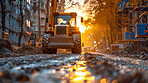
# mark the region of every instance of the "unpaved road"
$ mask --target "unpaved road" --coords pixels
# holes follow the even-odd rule
[[[120,57],[112,55],[108,55],[96,53],[85,53],[79,54],[63,53],[61,54],[43,54],[29,55],[17,57],[0,58],[0,83],[18,83],[22,82],[33,83],[77,83],[105,83],[148,83],[148,60],[132,59],[130,58]]]

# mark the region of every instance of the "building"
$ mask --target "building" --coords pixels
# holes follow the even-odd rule
[[[118,33],[118,40],[124,42],[142,41],[144,41],[148,39],[148,1],[146,0],[122,0],[122,2],[120,3],[118,3],[119,9],[117,13],[117,20],[118,24],[117,28],[119,32]]]
[[[4,9],[3,10],[6,12],[5,17],[5,32],[9,34],[9,40],[10,40],[12,44],[17,45],[18,45],[18,40],[20,35],[21,29],[21,25],[20,27],[21,22],[20,9],[20,0],[3,0]],[[28,41],[30,37],[30,33],[32,30],[30,26],[30,13],[31,15],[30,10],[30,0],[22,0],[22,5],[23,21],[23,33],[21,41],[21,45],[27,41]],[[0,37],[1,39],[2,28],[3,27],[1,27],[0,30]],[[2,13],[0,13],[0,21],[3,19],[1,17],[2,15]],[[1,22],[0,23],[0,26],[3,26],[2,25]],[[2,8],[0,8],[1,10],[2,11]]]
[[[45,24],[47,11],[46,8],[47,4],[47,0],[38,0],[40,1],[36,0],[32,0],[31,3],[31,10],[32,8],[31,15],[31,20],[32,18],[31,22],[31,26],[33,29],[33,33],[36,34],[36,37],[39,38],[39,28],[41,32],[41,34],[42,36],[45,29]],[[48,4],[50,4],[49,2]]]
[[[51,0],[49,0],[49,2],[50,3],[46,3],[48,2],[48,0],[31,0],[31,26],[33,30],[33,34],[36,34],[36,38],[40,39],[39,38],[39,28],[41,32],[41,35],[43,35],[44,30],[45,32],[45,27],[46,23],[44,23],[48,20],[46,20],[47,12],[47,4],[50,4],[49,5],[49,9],[48,7],[49,11],[50,14],[50,12]],[[62,3],[65,3],[65,0],[59,0],[58,4],[57,5],[58,8],[57,9],[58,12],[64,12],[64,8],[65,4]],[[47,15],[50,17],[47,18],[51,17],[49,16],[51,14]],[[47,27],[48,29],[48,25],[47,23]],[[48,21],[49,23],[49,18]],[[40,19],[40,23],[39,21]]]

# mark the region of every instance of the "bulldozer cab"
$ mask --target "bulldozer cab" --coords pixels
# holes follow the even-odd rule
[[[77,14],[75,13],[55,13],[53,14],[54,16],[53,28],[55,28],[55,25],[67,25],[71,27],[76,27],[76,18]]]

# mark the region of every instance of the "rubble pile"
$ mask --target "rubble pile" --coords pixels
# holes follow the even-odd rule
[[[116,66],[114,63],[112,64],[109,59],[103,59],[105,60],[99,59],[101,58],[96,59],[96,55],[92,55],[88,54],[90,55],[85,55],[85,59],[87,62],[88,67],[92,74],[95,75],[95,76],[97,80],[98,83],[98,81],[100,82],[104,80],[105,82],[114,83],[114,81],[116,81],[115,83],[147,83],[145,79],[142,78],[144,78],[143,73],[138,70],[134,71],[128,71],[128,69],[126,69],[125,65],[122,70],[122,66],[120,64],[116,64]]]
[[[107,54],[112,54],[117,56],[126,57],[137,59],[148,60],[148,40],[146,41],[137,41],[130,43],[131,44],[127,46],[123,51],[118,52],[110,51],[112,52],[107,52]]]
[[[8,54],[11,50],[12,53],[14,50],[12,46],[10,41],[5,39],[0,39],[0,52],[4,53],[8,51],[9,51]]]
[[[1,53],[0,56],[0,58],[4,58],[15,57],[26,56],[26,54],[17,54],[13,53],[9,54],[5,53]]]
[[[20,53],[29,54],[42,54],[42,49],[40,47],[36,47],[27,45],[28,46],[24,46],[16,51],[16,53]]]
[[[39,80],[43,80],[44,82],[55,83],[60,83],[64,81],[66,83],[87,83],[85,82],[94,83],[148,83],[147,76],[147,61],[143,60],[138,61],[137,65],[137,60],[133,59],[130,60],[128,59],[125,60],[125,56],[124,58],[120,58],[116,56],[111,56],[95,54],[87,53],[81,55],[69,54],[65,54],[67,53],[63,54],[59,54],[55,55],[56,54],[51,55],[45,54],[37,54],[29,56],[22,56],[15,58],[0,58],[0,83],[25,83],[37,83],[41,81]]]
[[[137,41],[133,42],[128,46],[123,50],[129,53],[143,53],[148,54],[148,40],[144,41]]]

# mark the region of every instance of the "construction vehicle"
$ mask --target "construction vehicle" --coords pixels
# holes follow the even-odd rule
[[[60,13],[56,12],[56,8],[57,0],[53,0],[51,1],[50,16],[49,23],[50,29],[46,30],[45,31],[43,37],[42,44],[43,52],[46,53],[51,53],[49,54],[54,53],[54,55],[57,51],[57,48],[69,49],[70,48],[72,49],[72,53],[80,54],[81,52],[81,34],[79,30],[79,27],[77,27],[77,13],[74,12],[70,13]],[[81,22],[83,22],[83,18],[81,18]]]

